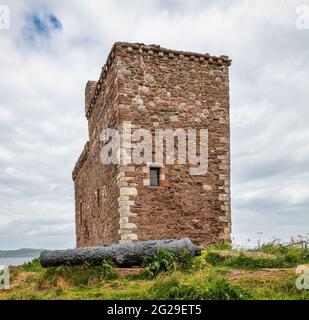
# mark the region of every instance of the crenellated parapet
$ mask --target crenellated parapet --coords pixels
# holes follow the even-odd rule
[[[113,46],[109,54],[106,62],[102,69],[98,82],[92,81],[90,85],[91,90],[88,90],[88,95],[91,91],[92,95],[87,97],[86,108],[86,117],[89,118],[96,103],[98,97],[101,91],[105,86],[105,82],[106,76],[117,54],[119,54],[123,57],[127,55],[136,55],[136,54],[149,56],[150,55],[155,55],[162,59],[171,59],[188,60],[200,63],[221,66],[231,66],[231,61],[228,56],[224,55],[218,56],[212,56],[208,53],[198,53],[194,52],[173,50],[164,48],[158,45],[146,45],[142,43],[138,43],[116,42]],[[87,85],[88,87],[89,81]]]

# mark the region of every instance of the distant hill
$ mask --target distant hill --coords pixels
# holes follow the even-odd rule
[[[26,257],[24,258],[31,257],[38,257],[43,249],[24,248],[16,250],[0,250],[0,258],[21,258]]]

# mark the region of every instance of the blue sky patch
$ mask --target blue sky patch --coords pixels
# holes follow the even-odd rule
[[[23,29],[23,33],[24,37],[28,40],[34,40],[34,38],[39,37],[49,38],[53,32],[62,30],[62,25],[60,20],[53,14],[48,14],[40,15],[36,13],[32,13],[34,14],[30,14],[26,17],[26,21],[25,25]]]
[[[60,29],[60,30],[62,29],[62,25],[60,21],[55,15],[52,14],[48,14],[50,15],[47,15],[47,17],[50,23],[54,29]]]

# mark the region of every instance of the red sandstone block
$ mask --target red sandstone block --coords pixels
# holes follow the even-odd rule
[[[161,181],[161,186],[164,187],[169,187],[170,186],[170,182],[166,180],[162,180],[164,181]]]
[[[161,170],[162,175],[163,174],[167,174],[168,172],[168,168],[166,167],[162,167]]]

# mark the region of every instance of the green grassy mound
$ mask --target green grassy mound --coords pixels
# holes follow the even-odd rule
[[[79,266],[67,266],[43,269],[38,259],[18,267],[10,267],[11,281],[11,290],[0,291],[0,299],[37,300],[50,299],[54,300],[71,299],[75,300],[88,299],[126,299],[151,299],[158,300],[162,299],[193,300],[197,299],[216,300],[273,299],[304,299],[309,300],[309,290],[297,290],[295,283],[298,276],[295,272],[297,265],[309,264],[309,249],[279,244],[271,244],[263,245],[259,250],[241,251],[235,251],[225,244],[209,247],[200,257],[193,257],[190,253],[185,251],[178,257],[165,250],[159,250],[155,257],[149,257],[145,259],[142,269],[132,273],[132,269],[123,271],[117,269],[108,261],[102,261],[102,265],[96,266],[85,265]]]

